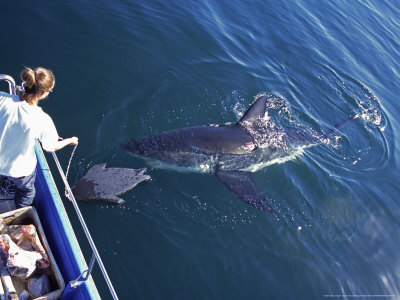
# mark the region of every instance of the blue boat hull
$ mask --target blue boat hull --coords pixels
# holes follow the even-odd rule
[[[101,299],[91,276],[86,281],[80,280],[77,287],[71,288],[68,283],[78,278],[84,271],[88,269],[87,265],[71,225],[55,183],[41,147],[37,144],[35,148],[38,161],[37,168],[37,177],[35,182],[36,194],[34,204],[45,232],[46,237],[54,256],[66,285],[66,288],[61,299]]]

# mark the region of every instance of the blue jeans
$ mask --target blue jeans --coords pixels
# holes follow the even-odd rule
[[[20,208],[32,205],[36,192],[34,185],[35,180],[36,176],[36,167],[32,174],[27,176],[18,178],[10,177],[9,178],[15,185],[15,195],[14,200],[16,208]]]

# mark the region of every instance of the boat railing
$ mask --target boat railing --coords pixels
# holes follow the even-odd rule
[[[107,272],[101,259],[97,249],[85,222],[76,200],[72,192],[69,184],[55,152],[52,152],[52,156],[54,160],[63,181],[68,197],[72,203],[87,239],[93,252],[88,268],[74,280],[69,283],[72,288],[76,288],[82,281],[86,281],[90,276],[95,262],[97,262],[113,298],[114,299],[119,299],[115,291]],[[9,85],[9,93],[15,96],[16,92],[16,85],[14,80],[11,76],[0,74],[0,80],[5,80]]]
[[[13,95],[17,94],[16,93],[16,87],[14,79],[11,76],[3,74],[0,74],[0,80],[3,80],[7,82],[9,86],[9,93]]]
[[[79,220],[93,252],[92,256],[90,261],[88,270],[84,271],[78,278],[71,283],[71,287],[75,287],[80,279],[87,280],[89,277],[93,268],[95,261],[97,261],[104,278],[113,297],[113,299],[118,299],[118,298],[112,284],[110,279],[101,259],[97,249],[89,231],[79,208],[76,200],[72,192],[69,184],[62,168],[55,152],[52,152],[52,155],[55,162],[64,184],[67,192],[68,193],[68,197],[71,201],[77,214]]]

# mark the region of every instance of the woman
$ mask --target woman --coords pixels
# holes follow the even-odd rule
[[[50,116],[44,112],[38,105],[39,101],[47,97],[54,87],[55,83],[55,77],[51,71],[41,67],[34,69],[27,68],[21,73],[22,85],[23,89],[16,95],[0,92],[0,177],[5,176],[9,177],[15,185],[16,189],[15,197],[14,201],[17,208],[28,206],[32,204],[35,194],[34,182],[36,175],[36,167],[37,161],[34,149],[35,140],[39,140],[44,150],[51,152],[61,149],[67,145],[78,145],[78,137],[73,137],[66,139],[60,141],[54,124]]]

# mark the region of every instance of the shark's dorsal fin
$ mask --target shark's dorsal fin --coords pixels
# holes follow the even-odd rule
[[[256,120],[264,117],[266,109],[266,101],[268,100],[268,96],[264,95],[260,96],[256,100],[250,107],[239,121],[238,124],[241,125],[245,125],[245,123],[252,123]]]

